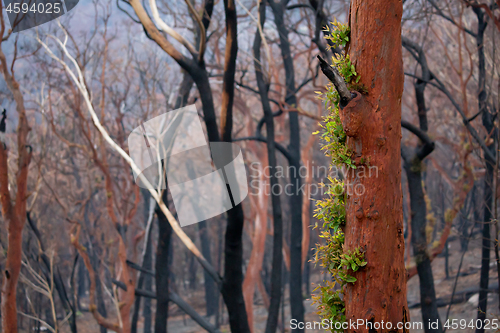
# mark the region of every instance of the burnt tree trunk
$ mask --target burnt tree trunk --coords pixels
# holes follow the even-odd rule
[[[93,249],[89,253],[90,258],[93,269],[96,273],[95,275],[96,293],[97,309],[98,313],[104,318],[108,317],[107,316],[107,312],[104,300],[104,296],[102,288],[102,283],[100,275],[97,272],[99,272],[100,263],[94,247],[89,247]],[[100,333],[107,333],[107,328],[103,326],[100,326]]]
[[[282,269],[283,255],[282,251],[283,241],[283,227],[281,203],[279,195],[271,191],[272,208],[273,216],[273,243],[270,302],[265,332],[270,333],[276,332],[278,324],[282,290]],[[275,136],[274,119],[268,95],[269,87],[269,79],[263,71],[261,56],[261,50],[262,38],[260,32],[256,30],[253,47],[255,74],[264,115],[264,119],[266,127],[267,151],[270,180],[270,188],[272,189],[279,185],[279,181],[275,174],[277,165],[275,141]],[[263,30],[266,18],[266,1],[262,0],[259,4],[260,24]]]
[[[146,230],[144,241],[145,245],[144,255],[142,257],[142,269],[152,270],[152,253],[153,247],[152,243],[151,230]],[[137,326],[139,318],[140,311],[142,298],[136,295],[134,304],[134,308],[132,318],[131,329],[131,333],[137,333]],[[145,208],[146,206],[150,209],[145,209],[144,220],[145,220],[144,225],[146,229],[150,218],[153,220],[154,216],[149,210],[154,208],[150,206],[151,195],[146,191],[141,191],[143,195]],[[137,282],[136,289],[143,289],[143,285],[146,284],[146,279],[149,279],[149,284],[151,288],[151,277],[143,272],[139,270],[139,276]],[[144,322],[144,326],[152,324],[149,317],[149,323]],[[145,327],[143,333],[147,333]],[[147,297],[144,302],[148,301]]]
[[[206,313],[207,316],[212,316],[216,314],[217,308],[217,299],[218,291],[217,286],[215,282],[208,272],[204,269],[204,285],[205,291]],[[211,257],[212,258],[210,246],[210,238],[208,234],[207,224],[205,220],[198,223],[198,227],[202,254],[211,265],[212,263]]]
[[[477,318],[483,322],[486,318],[489,275],[489,271],[491,242],[490,227],[492,215],[493,178],[494,172],[495,160],[491,158],[489,154],[485,154],[486,173],[485,176],[483,197],[484,203],[482,243],[482,252],[480,282],[480,288],[478,304],[478,314]],[[491,136],[494,142],[487,147],[495,158],[496,155],[495,146],[497,135],[494,125],[493,117],[490,113],[487,107],[486,80],[486,72],[484,48],[484,35],[487,25],[485,18],[485,14],[482,8],[472,8],[477,17],[478,23],[478,28],[476,36],[476,42],[478,53],[478,109],[482,116],[482,122],[487,131]],[[485,330],[483,326],[476,328],[476,333],[483,333]]]
[[[78,257],[77,272],[77,306],[79,310],[83,310],[82,309],[80,302],[81,298],[85,297],[87,289],[88,274],[85,267],[83,259],[80,257]]]
[[[228,310],[231,332],[249,333],[250,331],[243,294],[243,246],[242,237],[244,222],[244,216],[241,202],[227,212],[228,218],[225,237],[225,250],[224,274],[221,292]],[[236,60],[238,48],[237,39],[237,16],[235,0],[224,0],[225,19],[226,31],[226,45],[221,105],[221,139],[226,142],[232,141],[233,112],[234,89],[235,83]]]
[[[478,303],[478,316],[477,318],[483,322],[486,318],[487,304],[488,294],[490,254],[491,249],[490,228],[491,220],[492,216],[491,212],[492,206],[492,198],[493,166],[494,161],[489,161],[488,157],[486,157],[486,172],[484,180],[483,195],[484,204],[483,217],[482,246],[481,266],[480,275],[480,287]],[[476,328],[476,333],[484,333],[484,327]],[[494,153],[493,148],[492,151]]]
[[[408,147],[403,146],[401,151],[404,161],[404,167],[407,177],[410,197],[411,227],[412,232],[411,239],[411,243],[419,277],[420,289],[420,295],[422,314],[422,319],[424,323],[438,323],[437,327],[433,328],[429,325],[424,325],[424,329],[426,333],[433,332],[439,333],[443,331],[437,308],[433,274],[431,264],[431,260],[427,251],[427,242],[426,227],[427,209],[422,186],[423,181],[422,176],[424,165],[423,161],[434,149],[434,143],[427,135],[428,128],[427,111],[425,97],[425,90],[427,83],[433,79],[428,67],[424,51],[420,46],[404,38],[403,46],[413,53],[421,68],[421,79],[417,79],[414,84],[419,123],[419,128],[403,121],[401,125],[420,138],[419,143],[413,153]]]
[[[151,299],[149,298],[145,298],[143,308],[144,326],[143,333],[151,333],[152,329],[152,320]],[[144,260],[143,268],[147,270],[152,270],[153,266],[152,245],[151,243],[150,249],[146,254],[145,262]],[[152,292],[153,290],[152,286],[153,282],[153,277],[146,273],[144,280],[144,290],[148,292]]]
[[[304,310],[302,288],[302,204],[301,179],[299,174],[301,157],[300,144],[300,130],[298,114],[295,110],[288,112],[289,122],[289,140],[288,151],[290,156],[289,160],[290,170],[290,193],[291,228],[290,245],[290,282],[289,286],[290,296],[291,318],[300,322],[304,322]],[[284,15],[288,0],[279,2],[269,1],[274,15],[274,19],[279,35],[281,52],[286,79],[286,94],[285,101],[288,106],[293,107],[297,107],[294,65],[287,28],[285,24]],[[299,328],[291,330],[294,332],[304,332],[304,330]]]
[[[169,295],[169,273],[170,269],[168,264],[169,258],[169,253],[172,233],[172,229],[166,217],[162,212],[157,205],[156,208],[156,212],[158,220],[158,240],[155,266],[156,274],[156,303],[155,326],[155,333],[166,333],[167,330]],[[167,189],[163,193],[163,202],[167,204]]]
[[[166,217],[161,210],[158,205],[155,206],[158,222],[158,242],[157,247],[155,268],[156,274],[156,292],[157,296],[155,318],[155,333],[167,333],[169,293],[169,279],[170,275],[169,260],[171,256],[171,244],[172,229]],[[186,105],[193,83],[191,76],[184,72],[175,105],[175,110]],[[168,201],[168,189],[163,191],[162,201],[167,205]],[[168,183],[165,184],[168,188]]]
[[[402,2],[394,0],[377,0],[369,2],[358,0],[351,1],[349,20],[351,30],[349,51],[350,57],[360,77],[360,82],[366,89],[366,94],[354,92],[355,96],[340,113],[344,130],[347,136],[347,145],[353,152],[353,162],[359,167],[347,174],[346,181],[349,189],[358,189],[359,196],[353,191],[347,195],[346,202],[345,251],[359,248],[363,251],[368,265],[352,275],[357,278],[357,282],[347,285],[345,290],[346,320],[364,319],[369,322],[382,323],[392,323],[393,329],[397,332],[396,323],[409,321],[406,296],[406,272],[404,262],[404,248],[400,153],[401,125],[401,99],[403,91],[403,75],[401,37]],[[364,160],[368,162],[372,172],[371,176],[366,174],[368,166],[362,164]],[[367,327],[355,329],[357,333],[369,331]],[[346,332],[355,332],[350,327]]]
[[[406,160],[404,164],[407,177],[411,201],[412,247],[419,277],[422,318],[424,323],[434,322],[438,321],[438,327],[434,330],[428,325],[424,325],[425,332],[442,332],[442,326],[437,308],[433,274],[432,272],[431,261],[427,253],[426,226],[426,204],[422,187],[421,169],[423,162],[414,160],[407,163]]]

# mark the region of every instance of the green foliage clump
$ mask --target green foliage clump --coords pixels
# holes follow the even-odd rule
[[[320,184],[328,189],[325,191],[326,197],[322,200],[317,201],[315,213],[316,218],[324,221],[323,229],[333,230],[333,234],[342,229],[340,228],[345,225],[345,199],[343,191],[344,191],[344,183],[337,179],[329,176],[328,179],[330,183],[328,185]]]
[[[345,47],[349,41],[350,29],[349,25],[338,22],[335,18],[334,22],[331,22],[333,28],[331,28],[327,25],[323,30],[329,34],[326,34],[325,39],[330,40],[334,46],[338,46]]]
[[[334,322],[345,322],[345,304],[343,298],[343,290],[345,285],[349,283],[355,283],[356,279],[351,274],[367,264],[364,258],[364,253],[358,248],[352,251],[344,251],[344,236],[343,227],[346,221],[344,182],[328,176],[328,184],[320,184],[327,188],[324,199],[317,201],[315,214],[316,218],[323,221],[320,237],[324,240],[324,244],[317,244],[315,255],[312,261],[325,269],[334,278],[330,280],[325,280],[314,289],[315,294],[312,298],[318,309],[318,313],[323,319]],[[331,166],[345,166],[355,169],[356,167],[351,159],[352,153],[346,145],[346,135],[343,129],[339,113],[339,107],[340,97],[331,82],[327,87],[326,92],[318,92],[320,98],[325,101],[325,107],[329,110],[328,115],[323,118],[321,137],[325,154],[331,158]],[[338,55],[332,58],[333,64],[338,68],[340,73],[344,78],[350,89],[354,89],[359,81],[359,77],[348,56]],[[326,38],[332,41],[335,46],[345,47],[349,39],[349,26],[336,21],[332,23],[334,29],[324,28],[330,33]],[[335,330],[332,325],[332,332],[344,330]],[[319,228],[317,223],[314,228]]]
[[[356,74],[355,68],[350,59],[349,55],[345,55],[336,54],[332,59],[333,64],[337,67],[340,73],[348,84],[354,84],[359,82],[360,77]]]
[[[318,293],[312,296],[314,304],[317,304],[318,309],[318,313],[322,318],[332,322],[345,322],[345,304],[342,297],[343,288],[348,283],[353,283],[357,281],[350,273],[355,272],[368,263],[364,259],[364,253],[358,248],[352,251],[344,251],[344,234],[341,229],[338,229],[336,224],[325,220],[319,237],[325,240],[325,244],[317,244],[315,256],[312,261],[322,267],[333,277],[332,281],[325,280],[313,290]],[[341,218],[345,218],[345,213]]]
[[[326,151],[326,155],[331,157],[332,161],[332,164],[336,166],[345,164],[352,168],[356,168],[351,159],[352,153],[348,148],[346,144],[346,135],[343,129],[339,113],[339,107],[340,97],[333,84],[328,84],[326,93],[318,92],[320,98],[324,100],[325,106],[329,111],[327,116],[323,117],[323,121],[320,125],[322,129],[321,138],[324,144],[323,144],[322,149]],[[319,134],[317,132],[313,134]]]

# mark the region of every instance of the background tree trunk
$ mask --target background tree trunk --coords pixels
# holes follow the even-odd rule
[[[168,264],[169,260],[169,255],[172,232],[172,228],[167,219],[157,205],[156,212],[158,219],[158,239],[155,268],[156,272],[156,303],[155,326],[155,333],[166,333],[167,330],[169,295],[169,273],[170,269]],[[167,204],[167,190],[165,190],[163,196],[163,202]]]
[[[152,271],[152,252],[153,248],[152,239],[152,224],[149,230],[147,229],[148,223],[152,222],[154,218],[154,206],[152,206],[150,193],[144,190],[141,190],[144,200],[144,206],[150,209],[144,209],[144,226],[146,230],[144,237],[144,245],[145,247],[143,255],[141,259],[143,269]],[[131,326],[131,333],[137,333],[137,327],[140,313],[142,296],[136,295]],[[142,271],[139,272],[136,289],[142,289],[145,284],[144,290],[148,290],[151,291],[152,280],[150,275],[146,274]],[[149,309],[149,322],[146,322],[146,317],[144,324],[144,333],[146,333],[146,325],[148,325],[150,331],[151,326],[150,307]],[[146,302],[151,303],[148,297],[144,299],[144,311],[146,311]]]
[[[225,250],[224,274],[221,292],[228,310],[231,332],[250,332],[243,294],[242,286],[243,284],[243,245],[242,238],[244,222],[244,216],[241,202],[227,212],[228,219],[225,237]],[[236,60],[238,48],[237,39],[237,20],[236,5],[234,0],[224,0],[224,5],[226,22],[226,43],[221,112],[221,137],[223,141],[228,142],[232,141],[234,87],[236,66]]]
[[[439,322],[438,328],[433,329],[428,325],[424,325],[425,332],[442,332],[442,324],[440,320],[437,307],[433,276],[430,258],[427,253],[426,226],[426,219],[427,213],[426,204],[422,187],[422,179],[421,174],[422,162],[413,160],[408,163],[405,162],[405,168],[407,176],[411,202],[412,244],[419,277],[420,289],[420,299],[423,323],[435,322]]]
[[[2,208],[2,215],[8,228],[8,243],[6,257],[5,268],[2,273],[3,277],[1,293],[2,330],[6,333],[17,333],[17,286],[21,268],[22,252],[22,234],[26,219],[26,206],[29,195],[27,190],[28,180],[28,171],[32,153],[32,149],[28,144],[28,134],[31,130],[27,120],[23,94],[18,83],[9,68],[6,57],[1,46],[3,40],[0,40],[0,70],[5,80],[6,84],[14,99],[18,116],[17,139],[17,159],[16,182],[17,192],[11,197],[9,186],[8,146],[1,140],[0,144],[0,200]],[[1,31],[0,38],[3,38],[5,23],[0,17],[1,25]],[[0,3],[0,10],[4,7]],[[5,127],[2,134],[5,135]],[[13,47],[17,49],[17,44]]]
[[[423,48],[405,38],[403,46],[413,53],[421,68],[421,79],[417,79],[414,83],[418,117],[419,121],[419,128],[403,121],[401,125],[420,138],[419,143],[412,153],[408,147],[403,145],[401,151],[404,161],[404,167],[407,177],[409,190],[411,223],[411,243],[419,277],[420,299],[423,323],[438,322],[438,327],[434,329],[429,325],[424,325],[425,332],[442,332],[442,326],[437,308],[433,274],[431,263],[427,249],[427,205],[425,199],[423,187],[423,176],[425,168],[424,160],[434,149],[435,144],[427,135],[428,127],[427,110],[425,96],[425,90],[427,85],[433,78],[429,70]]]
[[[206,314],[208,316],[212,316],[216,314],[217,308],[217,296],[219,292],[217,286],[215,282],[208,272],[204,269],[204,286],[205,292]],[[211,265],[212,263],[211,257],[212,258],[210,246],[211,241],[208,234],[208,230],[206,221],[202,221],[198,223],[198,227],[201,245],[202,254]]]
[[[279,180],[275,174],[277,164],[275,142],[275,137],[274,118],[268,95],[269,87],[269,77],[265,75],[261,58],[261,53],[262,37],[258,28],[255,34],[253,47],[255,74],[264,115],[264,119],[266,127],[267,151],[271,194],[273,219],[273,242],[272,265],[270,295],[270,302],[265,332],[270,333],[276,332],[278,324],[282,289],[283,227],[281,203],[279,195],[272,191],[277,184],[279,187]],[[264,29],[266,17],[266,0],[259,1],[259,15],[261,28]]]
[[[480,288],[478,304],[478,314],[477,318],[483,322],[486,318],[487,310],[488,287],[489,279],[491,243],[490,226],[492,222],[492,217],[493,179],[494,175],[495,159],[490,157],[488,154],[484,154],[484,160],[486,168],[486,172],[484,180],[484,190],[483,194],[484,206],[483,221],[482,246],[481,271],[480,276]],[[473,10],[476,15],[478,22],[478,27],[476,37],[476,42],[478,54],[478,109],[482,117],[482,122],[493,142],[487,146],[493,157],[496,157],[495,142],[498,139],[493,116],[488,109],[487,104],[486,81],[486,66],[484,50],[484,34],[487,26],[487,22],[482,8],[473,7]],[[484,325],[476,328],[476,333],[484,333]],[[497,238],[493,236],[493,241]]]
[[[291,216],[290,249],[290,278],[289,282],[291,317],[299,322],[304,322],[304,310],[302,288],[302,196],[301,185],[302,181],[299,174],[301,157],[300,142],[300,128],[298,114],[295,110],[288,112],[289,122],[289,140],[288,151],[290,156],[289,161],[290,171],[290,189],[291,195],[289,195]],[[285,99],[286,107],[297,107],[294,64],[293,57],[290,47],[290,42],[288,34],[288,30],[285,24],[284,13],[289,0],[285,0],[280,2],[271,1],[270,3],[273,13],[280,40],[280,47],[286,79],[286,94]],[[291,330],[294,332],[304,332],[304,330],[299,328]]]

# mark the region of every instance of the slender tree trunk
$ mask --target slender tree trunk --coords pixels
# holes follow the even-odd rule
[[[283,228],[281,202],[278,194],[271,190],[271,194],[273,218],[273,247],[272,262],[270,302],[265,332],[270,333],[276,332],[278,324],[282,290],[282,266],[283,256],[282,251],[283,245]],[[261,50],[262,38],[259,29],[256,30],[253,48],[255,73],[263,110],[266,128],[268,164],[269,166],[270,188],[273,189],[279,185],[279,181],[275,174],[277,164],[275,142],[274,121],[273,114],[268,96],[269,84],[266,80],[265,74],[263,70],[261,58]],[[259,4],[260,24],[263,30],[266,18],[266,0],[262,0]]]
[[[244,216],[241,202],[227,212],[228,218],[225,239],[225,251],[224,274],[221,292],[228,310],[231,332],[239,332],[243,333],[250,332],[243,294],[242,286],[243,282],[243,252],[242,235],[244,223]],[[234,86],[234,79],[236,67],[237,47],[237,20],[236,5],[234,0],[224,0],[224,4],[226,23],[226,44],[221,111],[221,137],[223,141],[228,142],[232,141],[232,137]]]
[[[467,251],[468,247],[468,240],[470,223],[469,222],[469,213],[471,205],[471,199],[467,200],[466,200],[459,214],[459,229],[461,234],[460,243],[461,247],[461,251],[463,252]]]
[[[9,246],[7,256],[6,267],[3,272],[4,276],[4,281],[2,291],[2,327],[4,332],[9,333],[17,333],[18,329],[17,324],[17,302],[16,298],[17,284],[20,272],[22,253],[22,235],[23,223],[13,223],[14,227],[9,228],[8,242]]]
[[[207,316],[211,316],[215,314],[217,309],[217,299],[218,291],[217,286],[215,282],[208,272],[204,269],[204,284],[205,292],[206,314]],[[198,227],[201,245],[202,254],[211,265],[212,263],[211,257],[212,258],[210,246],[211,241],[208,234],[208,230],[206,221],[202,221],[198,223]]]
[[[300,129],[298,115],[296,111],[288,112],[289,122],[289,140],[288,151],[291,157],[289,161],[291,171],[290,174],[290,199],[291,221],[290,252],[290,295],[291,317],[299,322],[304,322],[304,310],[302,288],[302,199],[301,179],[299,174],[301,157],[300,142]],[[289,0],[287,0],[277,3],[273,1],[270,2],[274,15],[275,22],[280,38],[280,46],[286,79],[286,94],[285,101],[289,106],[293,107],[297,106],[294,65],[287,28],[284,19],[284,13]],[[304,329],[294,329],[293,332],[304,332]]]
[[[156,272],[156,290],[157,296],[155,318],[155,333],[163,333],[167,331],[169,293],[169,279],[170,275],[169,260],[171,256],[171,241],[172,229],[166,217],[157,205],[156,211],[158,222],[158,242],[157,247],[155,268]],[[179,89],[174,108],[177,109],[186,105],[188,100],[191,89],[193,85],[193,81],[191,77],[188,73],[184,73]],[[168,203],[168,190],[164,190],[162,201]],[[150,304],[148,311],[145,303],[144,316],[151,316]],[[147,322],[145,317],[145,322],[144,333],[148,333],[147,329],[151,330],[151,328],[146,326]],[[151,277],[149,277],[150,281],[146,282],[146,287],[151,284]]]
[[[428,324],[424,325],[425,332],[442,332],[442,326],[437,308],[433,274],[430,259],[427,253],[426,226],[426,204],[422,187],[422,179],[421,174],[422,162],[415,160],[413,164],[405,163],[405,168],[407,176],[411,202],[412,245],[418,273],[420,286],[420,294],[422,317],[424,323],[434,322],[439,321],[438,328],[432,329]]]
[[[149,298],[145,298],[143,308],[144,326],[143,333],[152,333],[152,320],[151,299]],[[146,253],[146,259],[144,263],[143,268],[149,270],[153,269],[152,245],[150,250]],[[150,292],[154,289],[152,287],[153,281],[153,277],[146,273],[144,280],[144,290]]]
[[[85,296],[87,289],[88,274],[85,268],[85,266],[82,258],[80,257],[79,256],[77,267],[78,265],[77,280],[77,303],[78,309],[82,309],[80,301]]]
[[[484,183],[484,190],[483,194],[484,206],[482,242],[482,253],[480,279],[480,288],[478,306],[478,314],[477,318],[483,322],[486,318],[489,275],[489,271],[491,244],[490,228],[492,213],[493,176],[494,172],[495,160],[485,154],[486,173]],[[486,80],[486,70],[484,48],[484,33],[487,26],[487,22],[482,8],[472,8],[477,17],[478,23],[478,28],[476,36],[476,42],[478,53],[478,109],[482,116],[482,121],[483,125],[494,140],[498,139],[495,130],[493,118],[487,107]],[[491,143],[488,148],[495,157],[496,156],[495,143]],[[483,333],[485,330],[483,324],[480,328],[476,328],[476,333]]]
[[[151,235],[152,235],[151,229],[145,233],[145,247],[144,254],[141,259],[143,269],[152,270],[152,253],[153,247]],[[136,295],[132,319],[131,329],[131,333],[137,333],[137,328],[139,317],[142,297]],[[136,289],[143,289],[143,285],[147,284],[146,280],[149,280],[149,288],[151,291],[151,285],[152,281],[150,275],[140,271],[139,276],[137,283]],[[154,219],[153,212],[146,211],[145,216],[145,227],[149,223],[150,219]],[[148,192],[144,191],[143,194],[144,197],[145,207],[150,207],[150,196]],[[145,302],[149,301],[149,299],[145,297]],[[153,207],[149,208],[153,210]],[[152,324],[149,322],[149,326]],[[146,303],[144,306],[146,307]]]
[[[217,309],[215,321],[215,328],[219,328],[221,323],[221,319],[223,315],[223,306],[221,306],[221,301],[220,294],[217,294]],[[217,247],[217,269],[220,274],[222,267],[223,249],[223,245],[219,243]],[[218,230],[218,239],[222,239],[223,237],[223,226],[219,223]]]
[[[168,264],[170,245],[172,233],[172,228],[165,216],[157,206],[156,211],[158,219],[158,239],[155,270],[156,270],[156,303],[155,326],[155,333],[166,333],[167,330],[169,295],[169,273],[170,269]],[[163,202],[167,203],[167,195],[168,191],[164,191],[163,198]]]
[[[415,93],[419,123],[419,129],[403,121],[402,126],[408,129],[420,138],[419,144],[417,146],[414,153],[410,154],[407,147],[403,146],[401,151],[404,159],[404,167],[407,175],[410,201],[411,223],[411,243],[419,277],[422,317],[423,323],[438,322],[438,326],[434,329],[429,325],[424,325],[424,329],[426,333],[433,332],[442,333],[442,326],[437,309],[434,281],[430,258],[427,249],[427,234],[426,230],[427,222],[427,209],[422,185],[423,181],[422,175],[425,166],[422,160],[434,150],[434,142],[430,140],[427,135],[428,128],[427,111],[425,96],[425,89],[432,76],[428,68],[426,58],[422,48],[404,41],[403,45],[410,49],[414,49],[418,55],[417,59],[420,65],[422,78],[415,81]]]
[[[482,243],[481,270],[480,271],[480,288],[478,304],[478,316],[477,318],[483,322],[486,319],[488,294],[490,254],[491,248],[490,232],[492,201],[493,165],[489,164],[488,158],[486,158],[487,162],[486,169],[486,174],[484,180],[483,198],[484,202],[483,220]],[[476,328],[476,333],[484,333],[484,327],[480,328]]]
[[[17,139],[17,153],[16,188],[17,192],[11,197],[9,186],[8,146],[0,140],[0,199],[3,217],[8,229],[8,243],[6,257],[1,293],[2,330],[6,333],[17,333],[17,286],[21,268],[22,252],[22,234],[26,219],[26,205],[29,195],[27,189],[29,164],[32,150],[28,144],[27,137],[30,130],[27,119],[23,96],[19,84],[9,70],[10,66],[2,49],[0,39],[0,69],[9,90],[12,94],[15,101],[18,116]],[[3,18],[0,18],[2,28],[0,33],[4,34],[4,25]],[[0,3],[0,10],[4,7]]]
[[[99,271],[100,264],[94,249],[90,254],[91,259],[91,263],[95,272],[96,295],[97,309],[98,313],[104,318],[107,318],[107,312],[104,300],[104,297],[102,287],[102,282],[100,276],[97,272]],[[100,325],[100,333],[107,333],[108,331],[106,327]]]
[[[406,271],[404,263],[404,248],[400,153],[401,123],[401,99],[403,91],[403,74],[401,42],[401,30],[402,2],[394,0],[376,0],[372,1],[352,0],[350,7],[349,21],[351,30],[349,51],[350,57],[360,77],[360,82],[367,89],[366,94],[356,93],[354,97],[340,113],[344,130],[347,136],[347,145],[354,152],[353,161],[358,168],[349,172],[346,178],[347,189],[358,189],[347,195],[346,202],[345,251],[360,248],[364,253],[368,265],[352,275],[358,279],[355,283],[347,285],[345,291],[346,319],[355,321],[359,319],[374,323],[391,322],[395,332],[404,332],[395,328],[398,322],[404,323],[410,321],[406,298]],[[355,329],[349,328],[346,332],[369,332],[367,327]],[[371,175],[366,171],[371,170]]]

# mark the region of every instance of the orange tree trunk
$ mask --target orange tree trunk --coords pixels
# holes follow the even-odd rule
[[[360,247],[368,263],[366,267],[353,274],[358,280],[353,284],[348,284],[345,291],[346,319],[354,321],[363,319],[374,323],[391,322],[395,333],[405,331],[396,329],[397,322],[408,322],[406,291],[406,274],[404,262],[404,245],[402,204],[400,147],[401,133],[401,100],[403,89],[403,78],[401,32],[402,2],[398,0],[351,0],[349,22],[351,30],[351,38],[348,52],[365,90],[363,94],[355,93],[355,96],[341,112],[342,123],[347,136],[347,145],[354,152],[353,159],[358,169],[351,169],[346,176],[347,189],[346,204],[345,250],[353,250]],[[350,328],[346,332],[394,332],[390,328],[371,330],[364,326],[356,329]]]
[[[2,288],[2,326],[5,333],[18,333],[17,318],[17,302],[16,298],[17,292],[17,286],[21,269],[22,249],[22,231],[23,223],[19,223],[16,218],[16,221],[9,221],[9,227],[8,240],[9,244],[6,265],[4,273],[4,282]]]

